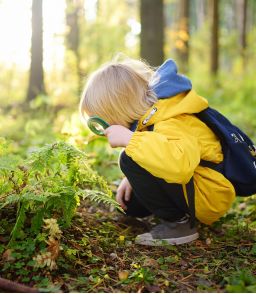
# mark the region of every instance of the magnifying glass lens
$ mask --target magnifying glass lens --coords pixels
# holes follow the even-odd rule
[[[93,122],[92,125],[92,127],[96,129],[98,133],[104,134],[104,130],[103,126],[96,122]]]
[[[104,134],[104,130],[109,127],[109,124],[99,117],[95,116],[94,117],[90,117],[87,122],[87,124],[91,131],[98,135],[103,136]]]

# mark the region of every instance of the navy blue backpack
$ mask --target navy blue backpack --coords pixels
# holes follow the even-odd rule
[[[247,135],[242,132],[239,128],[234,125],[223,115],[216,110],[209,107],[208,108],[195,115],[210,128],[218,137],[221,143],[223,155],[223,161],[218,164],[209,161],[201,160],[199,165],[211,168],[223,174],[233,185],[237,196],[250,196],[256,193],[256,147]],[[190,224],[193,228],[195,224],[195,202],[193,176],[187,185],[186,184],[188,199],[188,205],[190,216]]]
[[[237,196],[249,196],[256,193],[256,147],[247,135],[242,132],[239,128],[234,125],[223,115],[214,109],[210,107],[195,115],[208,126],[217,136],[220,140],[224,157],[223,161],[219,164],[201,160],[200,165],[212,168],[222,173],[234,186]]]

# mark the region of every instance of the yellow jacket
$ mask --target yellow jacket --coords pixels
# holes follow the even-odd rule
[[[208,103],[206,99],[200,96],[193,90],[186,93],[182,93],[170,99],[161,99],[156,102],[139,121],[137,128],[125,150],[128,156],[153,175],[163,179],[169,183],[178,183],[183,185],[184,194],[187,200],[185,185],[194,175],[195,197],[195,209],[197,219],[206,224],[211,224],[216,221],[228,211],[235,197],[235,191],[231,183],[221,174],[209,168],[199,166],[200,159],[218,163],[223,160],[223,156],[221,146],[219,140],[211,130],[193,114],[199,112],[208,107]],[[147,126],[154,124],[154,132],[147,131]]]

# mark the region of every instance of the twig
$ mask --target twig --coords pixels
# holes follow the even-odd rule
[[[22,284],[5,279],[0,277],[0,289],[11,292],[26,293],[39,293],[40,291],[38,289],[29,287]]]
[[[191,274],[189,274],[189,275],[185,277],[178,281],[181,282],[187,279],[193,275]]]

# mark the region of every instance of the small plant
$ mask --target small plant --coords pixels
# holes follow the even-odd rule
[[[7,142],[3,140],[0,143],[0,189],[1,193],[0,200],[0,210],[9,205],[15,205],[17,212],[16,221],[11,233],[10,246],[18,238],[22,236],[24,239],[24,234],[37,235],[40,231],[43,225],[43,220],[52,218],[57,219],[60,226],[64,228],[69,227],[81,198],[87,198],[94,201],[112,205],[118,209],[119,206],[112,197],[112,193],[104,179],[91,169],[87,162],[86,155],[72,146],[62,142],[47,145],[33,152],[28,159],[19,164],[15,164],[11,156],[9,156],[3,151],[7,149]],[[30,228],[25,234],[24,229],[25,224]]]
[[[47,219],[43,221],[45,222],[45,224],[44,229],[49,231],[48,236],[48,240],[45,241],[48,246],[46,251],[39,254],[35,257],[33,259],[36,263],[35,262],[35,267],[49,267],[50,271],[57,268],[56,259],[58,258],[60,251],[62,248],[60,245],[60,239],[62,235],[62,232],[59,227],[57,223],[56,219]]]
[[[256,291],[256,279],[254,275],[248,270],[244,270],[236,272],[230,277],[225,278],[228,284],[227,283],[226,289],[228,292],[235,293],[239,292],[242,293],[246,292],[249,293],[255,293]]]

